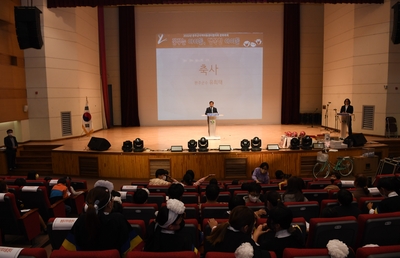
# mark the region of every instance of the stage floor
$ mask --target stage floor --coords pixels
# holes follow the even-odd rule
[[[111,148],[105,152],[120,152],[124,141],[132,141],[140,137],[144,142],[144,148],[153,151],[165,151],[174,145],[182,145],[183,149],[187,149],[187,144],[189,140],[193,139],[197,141],[202,137],[207,137],[207,126],[179,126],[169,127],[116,127],[95,132],[89,136],[83,135],[79,137],[52,141],[51,144],[59,144],[64,146],[57,148],[57,150],[73,151],[88,151],[87,146],[91,137],[105,138],[111,143]],[[209,140],[209,149],[218,149],[219,145],[230,145],[232,149],[240,147],[241,140],[246,139],[250,140],[257,136],[262,140],[262,147],[266,148],[267,144],[278,144],[283,134],[287,131],[295,132],[299,133],[303,130],[308,135],[315,135],[329,133],[331,137],[339,137],[340,133],[332,130],[328,130],[320,126],[299,125],[223,125],[217,127],[216,135],[221,138],[218,140]],[[377,141],[380,137],[365,136],[368,141]],[[30,142],[29,144],[39,144],[36,142]]]

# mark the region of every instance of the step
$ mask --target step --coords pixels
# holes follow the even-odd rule
[[[33,169],[21,168],[17,167],[17,168],[7,174],[10,175],[20,175],[25,176],[29,173],[28,172],[34,171],[40,175],[40,177],[50,176],[53,175],[53,170],[51,169]],[[16,165],[18,166],[18,164]]]
[[[51,157],[52,150],[42,150],[38,151],[32,150],[20,150],[19,153],[20,156],[36,156],[36,157],[40,156]]]
[[[52,170],[52,163],[46,162],[21,162],[17,162],[16,165],[18,168],[23,169],[33,170],[42,169]]]
[[[33,163],[38,162],[45,162],[52,163],[52,157],[46,156],[19,156],[15,158],[17,163],[29,162]]]
[[[23,150],[35,150],[39,151],[46,150],[52,150],[61,146],[63,146],[58,144],[48,145],[43,145],[37,144],[33,145],[27,144],[22,146]]]

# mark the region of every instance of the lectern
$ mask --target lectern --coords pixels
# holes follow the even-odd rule
[[[216,136],[216,131],[217,117],[220,115],[217,113],[207,113],[208,131],[208,135],[207,139],[215,140],[219,140],[221,138],[218,136]]]
[[[340,137],[341,139],[345,139],[347,135],[347,128],[350,117],[351,114],[347,113],[337,113],[338,118],[339,117],[341,125]]]

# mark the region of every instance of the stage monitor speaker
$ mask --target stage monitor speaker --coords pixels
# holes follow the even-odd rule
[[[364,133],[353,133],[351,136],[351,137],[353,141],[353,145],[354,147],[363,146],[366,142],[367,144],[367,141],[363,134]]]
[[[14,6],[15,16],[15,20],[16,32],[19,45],[20,49],[25,49],[30,48],[41,49],[43,45],[43,41],[41,32],[40,21],[40,17],[41,11],[37,7],[31,6]]]
[[[400,44],[400,2],[398,2],[394,5],[393,5],[392,9],[394,9],[393,22],[392,34],[391,38],[393,43],[396,44]]]
[[[89,142],[88,145],[89,149],[91,150],[104,151],[109,149],[111,145],[108,140],[104,139],[105,138],[92,137]]]

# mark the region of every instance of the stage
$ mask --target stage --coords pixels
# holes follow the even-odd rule
[[[285,131],[295,131],[299,133],[304,130],[307,135],[317,136],[326,133],[330,133],[331,138],[339,138],[339,132],[329,131],[319,126],[299,125],[242,125],[218,126],[216,135],[220,136],[220,140],[209,140],[209,152],[190,152],[186,151],[188,141],[192,139],[197,141],[202,137],[207,137],[207,125],[203,126],[151,127],[137,127],[121,128],[121,127],[98,131],[89,136],[83,136],[78,138],[56,141],[50,143],[63,145],[52,151],[53,174],[77,176],[89,176],[109,178],[148,179],[154,176],[155,170],[159,168],[167,169],[174,178],[181,179],[188,168],[194,170],[197,178],[214,172],[217,179],[250,179],[252,170],[264,161],[270,163],[270,171],[273,175],[276,170],[280,169],[287,173],[307,177],[311,176],[312,168],[316,161],[317,150],[296,150],[282,149],[278,151],[266,151],[267,144],[278,144]],[[262,152],[243,152],[239,150],[241,140],[246,139],[250,140],[257,136],[262,140]],[[145,152],[122,152],[122,145],[124,141],[132,141],[140,137],[144,142]],[[107,151],[92,151],[87,146],[92,137],[103,138],[110,142],[111,146]],[[362,147],[357,147],[330,153],[330,161],[335,161],[337,156],[347,155],[352,156],[360,156],[363,152]],[[363,147],[372,147],[378,155],[385,156],[389,153],[386,145],[375,143],[373,137],[366,136],[368,143]],[[184,152],[172,152],[168,150],[174,145],[183,145]],[[219,145],[230,145],[233,151],[218,151]]]

